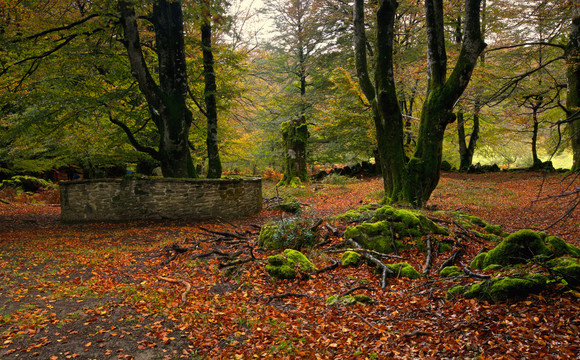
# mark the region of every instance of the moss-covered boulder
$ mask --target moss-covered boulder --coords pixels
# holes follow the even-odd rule
[[[555,256],[570,255],[576,256],[580,256],[580,248],[573,245],[567,243],[562,239],[558,237],[554,236],[548,236],[544,239],[548,248]]]
[[[307,273],[314,271],[316,269],[312,262],[303,254],[296,250],[290,249],[286,249],[283,254],[279,254],[269,257],[267,260],[266,270],[271,277],[275,279],[294,279],[297,275],[297,270]]]
[[[482,266],[484,268],[492,264],[505,265],[524,263],[528,260],[538,255],[550,255],[551,252],[544,243],[539,235],[534,231],[525,229],[515,232],[507,237],[493,249],[488,252],[483,261]]]
[[[269,210],[280,210],[286,212],[297,214],[300,214],[302,210],[301,204],[299,200],[292,196],[290,196],[277,203],[273,203],[266,208]]]
[[[464,274],[463,273],[459,267],[455,266],[447,266],[440,271],[439,276],[443,278],[448,277],[460,276]]]
[[[326,305],[343,304],[343,305],[366,304],[374,304],[377,302],[373,298],[367,295],[361,294],[356,295],[352,296],[351,295],[341,296],[337,294],[329,297],[326,301]]]
[[[416,245],[419,250],[425,250],[425,246],[421,237],[428,234],[439,234],[448,235],[449,231],[446,228],[439,226],[419,212],[401,209],[396,209],[390,206],[384,206],[375,211],[375,215],[367,222],[354,226],[348,227],[345,231],[344,238],[352,238],[364,247],[373,250],[384,253],[394,252],[393,241],[398,250],[411,248],[404,244],[400,239],[404,237],[412,237],[416,239]],[[396,239],[391,239],[394,234]]]
[[[544,289],[548,279],[546,276],[539,274],[531,274],[520,278],[510,277],[494,278],[478,283],[474,284],[467,288],[463,295],[466,298],[471,298],[490,299],[496,301],[503,301],[512,298],[517,298],[524,297],[531,293],[537,293]]]
[[[487,255],[487,252],[482,252],[475,257],[470,264],[470,266],[471,268],[480,270],[483,269],[483,263]]]
[[[347,251],[342,255],[341,262],[342,266],[346,267],[351,266],[356,266],[359,264],[361,257],[357,252],[351,251]]]
[[[566,257],[555,259],[548,262],[548,266],[550,266],[551,270],[555,275],[560,277],[565,280],[569,284],[575,286],[580,285],[580,259],[576,258]]]
[[[392,272],[391,277],[405,277],[411,279],[416,279],[422,276],[416,269],[409,264],[405,262],[390,264],[385,264]]]
[[[455,286],[449,289],[448,290],[446,294],[446,299],[449,300],[456,298],[463,295],[465,291],[465,286],[459,285],[457,286]]]
[[[489,233],[495,235],[502,237],[505,237],[509,235],[509,233],[505,232],[502,227],[501,225],[496,225],[486,224],[488,225],[484,226],[484,230]]]
[[[311,230],[313,225],[311,221],[296,219],[286,219],[281,221],[276,221],[270,222],[262,226],[258,241],[258,245],[267,249],[277,250],[278,249],[287,248],[300,249],[300,248],[314,245],[316,237],[316,233]]]
[[[332,218],[336,219],[349,221],[355,221],[359,222],[366,221],[370,219],[375,216],[376,210],[372,209],[372,205],[367,204],[361,206],[358,208],[349,210],[342,214],[337,215]]]

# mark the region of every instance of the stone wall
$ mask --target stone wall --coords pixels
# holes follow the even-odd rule
[[[198,219],[242,217],[260,212],[262,205],[261,178],[243,179],[196,179],[124,178],[122,179],[107,179],[79,180],[60,183],[61,201],[61,222],[122,221],[152,219]]]

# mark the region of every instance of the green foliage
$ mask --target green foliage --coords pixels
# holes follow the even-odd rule
[[[457,297],[461,295],[465,292],[465,287],[461,285],[457,286],[455,286],[449,289],[448,290],[446,294],[446,299],[449,300],[450,300]]]
[[[51,183],[43,179],[25,175],[26,176],[22,176],[18,175],[11,178],[12,179],[5,180],[0,183],[0,189],[7,187],[11,187],[27,192],[35,192],[43,188],[48,188],[51,184]]]
[[[342,254],[341,262],[342,266],[346,267],[351,266],[356,266],[359,264],[361,257],[357,252],[351,251],[347,251]]]
[[[313,245],[316,238],[316,233],[310,229],[313,225],[312,221],[306,220],[302,220],[293,218],[270,222],[262,226],[258,241],[258,245],[268,249],[278,249],[285,248],[300,249],[300,248]]]

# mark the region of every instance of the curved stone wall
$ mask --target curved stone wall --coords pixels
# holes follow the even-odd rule
[[[121,179],[97,179],[60,182],[61,210],[61,222],[119,221],[157,219],[198,219],[242,217],[260,212],[262,208],[261,178],[237,179],[178,179],[156,178],[125,178]]]

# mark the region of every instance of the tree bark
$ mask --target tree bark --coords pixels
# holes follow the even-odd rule
[[[473,126],[472,131],[470,136],[469,144],[466,140],[465,129],[465,121],[464,114],[460,111],[457,115],[457,124],[460,160],[460,170],[465,170],[471,166],[472,164],[474,152],[476,147],[476,143],[479,137],[479,114],[476,112],[474,112],[473,117]],[[477,112],[477,105],[475,110]]]
[[[294,119],[283,123],[281,131],[283,142],[285,161],[285,166],[283,178],[280,182],[280,185],[291,185],[297,177],[300,181],[307,181],[306,150],[306,145],[309,135],[305,117],[306,116],[302,115]]]
[[[372,106],[381,172],[384,184],[385,196],[389,202],[401,200],[405,171],[405,165],[403,121],[396,93],[393,66],[393,45],[394,33],[393,29],[396,11],[398,4],[393,0],[380,0],[377,12],[377,28],[375,84],[370,80],[366,57],[366,37],[364,29],[364,8],[362,0],[356,0],[353,13],[354,21],[355,60],[359,83],[367,99]]]
[[[486,46],[482,38],[480,27],[480,0],[465,0],[465,24],[464,37],[459,57],[449,78],[445,80],[446,76],[447,62],[443,29],[443,9],[442,0],[425,0],[427,27],[428,63],[428,92],[423,107],[417,145],[416,149],[408,165],[408,177],[405,184],[404,195],[405,200],[416,207],[424,206],[438,183],[440,175],[443,139],[446,126],[455,120],[455,116],[452,112],[456,102],[462,94],[469,82],[478,57]]]
[[[206,108],[205,110],[207,119],[207,136],[206,140],[208,156],[208,169],[207,178],[220,178],[222,173],[222,167],[220,159],[217,135],[218,131],[217,105],[216,96],[217,87],[216,84],[216,77],[214,69],[214,63],[212,47],[212,33],[210,7],[209,0],[202,0],[202,16],[203,18],[201,28],[202,52],[203,57],[205,85],[204,96]]]
[[[576,171],[580,170],[580,12],[576,10],[572,23],[567,51],[567,75],[568,83],[566,107],[570,133],[571,143],[573,154],[573,161],[572,170]]]
[[[150,73],[141,48],[137,18],[133,7],[129,1],[118,1],[118,6],[121,16],[121,23],[124,33],[124,44],[127,50],[132,72],[138,82],[140,90],[145,97],[149,107],[150,114],[158,130],[160,137],[158,159],[161,163],[162,172],[165,177],[196,177],[187,142],[192,119],[192,115],[186,104],[186,97],[188,84],[186,66],[182,9],[179,1],[158,0],[153,7],[153,11],[150,19],[155,29],[155,39],[159,70],[159,84],[156,83]]]

